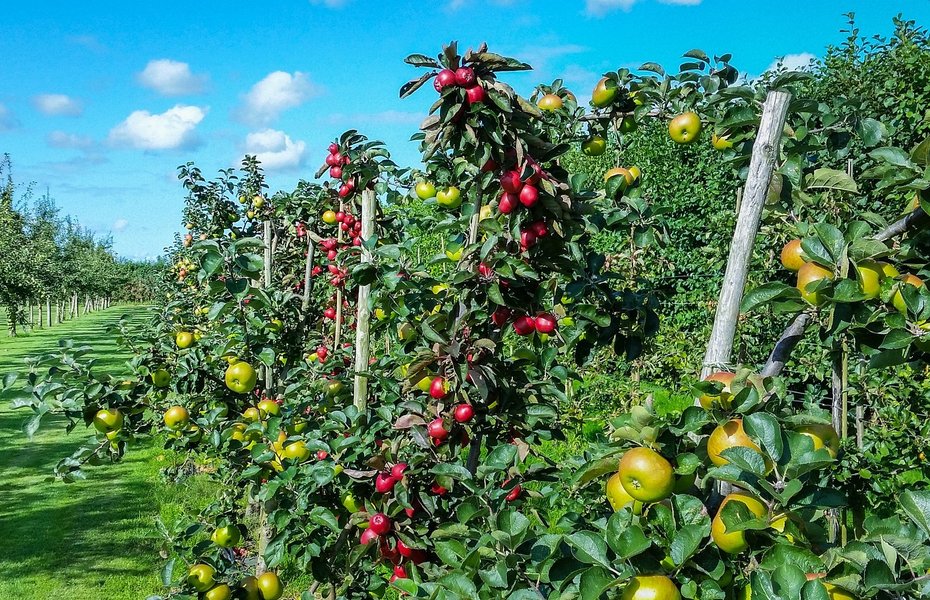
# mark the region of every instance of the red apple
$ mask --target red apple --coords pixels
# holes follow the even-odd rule
[[[375,488],[378,493],[384,494],[391,491],[397,482],[397,480],[391,474],[385,473],[380,473],[376,476],[375,483]]]
[[[515,320],[513,324],[514,331],[521,336],[531,335],[535,330],[535,320],[531,317],[527,315],[522,315]]]
[[[508,192],[503,192],[498,204],[498,208],[502,214],[509,214],[515,210],[519,205],[519,198],[516,194]]]
[[[516,485],[506,496],[505,498],[507,502],[512,502],[519,498],[522,491],[521,485]],[[506,480],[503,485],[506,486],[510,480]]]
[[[397,463],[392,467],[391,472],[391,476],[398,480],[398,481],[404,478],[404,473],[408,466],[406,463]]]
[[[341,164],[342,162],[341,156],[338,154],[329,154],[324,161],[327,166],[333,167]]]
[[[376,540],[378,536],[371,528],[367,528],[361,535],[360,542],[362,545],[366,545]]]
[[[466,90],[467,99],[469,104],[474,104],[483,102],[486,98],[486,94],[484,89],[480,85],[476,85],[471,87]]]
[[[329,173],[331,178],[338,179],[342,177],[342,166],[331,166]]]
[[[533,206],[537,203],[539,196],[538,189],[532,185],[527,184],[520,190],[519,199],[522,204],[528,208]]]
[[[494,270],[490,266],[483,262],[481,262],[478,267],[478,271],[480,276],[486,278],[492,278],[494,275]]]
[[[549,334],[556,330],[557,319],[551,313],[539,313],[535,319],[535,328],[538,333]]]
[[[438,400],[444,398],[447,394],[446,380],[442,377],[435,377],[431,382],[429,390],[429,393],[431,397]]]
[[[434,82],[434,87],[440,91],[445,88],[456,84],[456,73],[448,69],[442,69],[437,75]]]
[[[454,412],[454,420],[459,423],[467,423],[474,417],[474,409],[470,404],[464,403],[457,406]]]
[[[455,80],[458,85],[464,87],[469,88],[476,84],[476,79],[474,69],[467,67],[461,67],[455,71]]]
[[[541,220],[530,223],[527,228],[531,229],[538,238],[546,237],[549,233],[549,231],[546,222]]]
[[[338,143],[334,142],[329,145],[328,150],[330,154],[335,154],[339,153],[340,149],[340,147]]]
[[[369,529],[379,536],[388,533],[391,529],[391,521],[389,517],[383,513],[376,513],[369,518]]]
[[[429,436],[435,440],[440,441],[444,440],[449,434],[448,430],[445,429],[443,421],[441,418],[437,418],[429,423],[427,430]]]
[[[433,494],[440,496],[444,496],[449,492],[446,488],[442,486],[437,483],[433,483],[430,489]]]
[[[523,186],[519,172],[515,170],[505,172],[501,177],[500,182],[501,188],[505,191],[514,194],[518,194],[521,190]]]
[[[526,250],[536,245],[537,241],[537,236],[531,229],[526,229],[521,231],[520,240],[521,249],[525,251]]]
[[[492,321],[496,326],[500,327],[504,325],[509,319],[512,313],[512,311],[507,307],[503,306],[499,306],[494,312],[491,316]]]
[[[406,545],[402,540],[397,540],[397,550],[400,555],[407,558],[411,557],[414,554],[415,550]]]

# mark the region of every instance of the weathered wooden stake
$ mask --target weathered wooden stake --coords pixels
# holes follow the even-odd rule
[[[263,279],[262,283],[264,288],[270,288],[272,281],[272,263],[273,259],[272,246],[272,224],[270,219],[263,222],[263,243],[264,241]],[[271,366],[265,365],[263,370],[264,376],[264,386],[266,390],[270,392],[273,386],[273,372]]]
[[[316,246],[313,239],[308,233],[307,237],[308,245],[305,266],[305,273],[303,295],[302,300],[301,311],[305,318],[309,308],[312,286],[312,268],[314,260]]]
[[[360,412],[367,409],[368,379],[366,373],[369,368],[370,344],[370,310],[369,301],[371,288],[370,284],[359,286],[357,301],[355,356],[354,405]],[[362,264],[372,262],[372,253],[364,244],[374,235],[374,229],[376,194],[373,189],[366,189],[361,194],[362,202],[360,218],[361,222],[361,228],[360,235],[363,242],[361,249],[361,260]]]
[[[768,193],[784,127],[791,93],[783,90],[773,90],[768,93],[764,106],[759,129],[753,149],[748,176],[743,195],[712,331],[702,366],[701,377],[705,377],[721,366],[729,364],[753,246],[758,230],[763,207]]]

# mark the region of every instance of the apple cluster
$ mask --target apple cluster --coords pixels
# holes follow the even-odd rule
[[[460,67],[454,71],[450,69],[444,69],[438,72],[434,80],[434,87],[437,92],[441,93],[448,88],[453,88],[455,87],[464,88],[467,101],[469,105],[483,102],[486,98],[486,93],[484,89],[480,84],[473,69],[469,67]]]

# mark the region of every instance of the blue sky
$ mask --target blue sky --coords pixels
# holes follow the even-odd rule
[[[397,88],[417,72],[401,61],[409,53],[437,54],[443,42],[458,40],[462,49],[487,40],[492,50],[528,61],[537,71],[507,77],[522,93],[560,76],[584,99],[602,72],[651,60],[675,67],[682,53],[694,47],[713,53],[732,52],[734,65],[751,74],[761,74],[778,56],[795,65],[822,54],[827,45],[842,42],[846,11],[854,11],[863,34],[889,34],[895,13],[930,26],[930,4],[925,0],[873,1],[581,0],[577,1],[481,0],[388,1],[348,0],[280,0],[276,2],[163,1],[143,3],[109,0],[70,2],[31,1],[4,5],[0,38],[0,151],[12,154],[15,180],[48,190],[62,209],[102,235],[112,235],[116,251],[124,257],[143,258],[158,255],[180,226],[183,191],[176,179],[176,166],[192,160],[208,174],[235,164],[246,151],[264,156],[272,189],[291,188],[299,178],[311,178],[331,138],[351,127],[387,143],[398,162],[413,164],[417,147],[408,141],[434,98],[430,87],[403,101],[398,99]]]

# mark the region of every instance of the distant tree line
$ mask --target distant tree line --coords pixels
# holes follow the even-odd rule
[[[25,327],[44,327],[121,302],[146,302],[152,298],[165,266],[160,262],[133,261],[117,258],[112,249],[112,240],[108,237],[99,237],[69,216],[63,216],[49,195],[34,197],[32,187],[14,184],[10,155],[6,154],[0,157],[0,307],[5,311],[10,335],[15,335]]]

